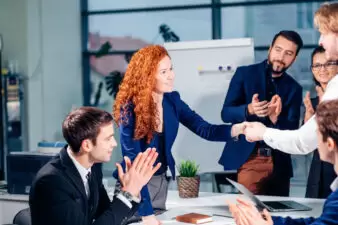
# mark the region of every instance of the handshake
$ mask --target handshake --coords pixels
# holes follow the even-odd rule
[[[263,140],[263,136],[265,132],[266,128],[267,127],[263,124],[259,122],[244,122],[240,123],[233,125],[231,131],[231,135],[232,137],[236,137],[242,134],[245,135],[247,141],[252,142]]]
[[[247,106],[247,111],[250,116],[254,115],[258,117],[269,117],[270,121],[274,124],[276,124],[278,120],[278,116],[279,116],[282,110],[282,103],[281,99],[278,95],[274,95],[269,102],[265,100],[266,101],[259,101],[258,94],[254,94],[252,98],[252,102]],[[241,134],[245,135],[247,141],[252,142],[263,140],[263,136],[266,130],[266,126],[259,122],[245,122],[233,125],[231,132],[232,137],[236,137]]]

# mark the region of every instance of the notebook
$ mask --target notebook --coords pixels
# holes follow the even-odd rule
[[[200,224],[210,222],[212,222],[212,217],[208,215],[196,213],[187,213],[182,215],[176,216],[176,220],[179,222],[189,223],[196,224]]]

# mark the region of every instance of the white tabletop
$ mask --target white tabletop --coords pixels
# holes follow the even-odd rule
[[[164,224],[168,223],[173,224],[185,224],[175,221],[175,216],[193,212],[205,214],[210,215],[217,214],[225,216],[231,216],[227,210],[227,206],[226,201],[235,201],[235,199],[242,195],[230,194],[225,194],[213,193],[201,192],[198,198],[187,199],[183,199],[179,197],[177,191],[169,191],[168,195],[167,204],[166,204],[168,211],[161,215],[157,216]],[[300,217],[311,217],[309,216],[318,217],[321,213],[324,201],[325,200],[319,199],[291,198],[286,197],[257,196],[264,201],[271,200],[293,200],[311,207],[314,210],[310,211],[297,212],[279,213],[272,213],[272,215],[279,216],[290,216],[295,218]],[[233,219],[225,217],[213,216],[213,222],[207,224],[210,225],[225,224],[234,224]]]
[[[230,216],[230,214],[227,210],[227,206],[226,201],[235,201],[235,199],[242,195],[232,194],[228,194],[205,192],[200,192],[198,198],[184,199],[180,198],[177,191],[169,191],[166,206],[168,211],[161,215],[157,216],[164,224],[168,223],[173,224],[185,224],[175,221],[175,216],[193,212],[211,215],[216,214],[226,216]],[[300,217],[317,217],[321,214],[324,201],[323,199],[313,199],[299,198],[262,196],[258,196],[262,201],[273,200],[293,200],[311,207],[314,210],[310,211],[281,213],[272,213],[272,215],[279,216],[290,216],[295,218]],[[28,204],[28,195],[16,195],[0,192],[0,203],[8,201]],[[213,222],[207,225],[230,224],[234,224],[233,219],[225,217],[213,216]],[[108,188],[108,192],[112,198],[113,191]],[[19,205],[22,209],[23,206]]]
[[[29,196],[27,195],[11,194],[8,193],[7,190],[1,190],[0,193],[0,201],[15,201],[28,202],[29,198]]]

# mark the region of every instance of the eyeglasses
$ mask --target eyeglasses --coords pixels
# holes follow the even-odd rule
[[[338,64],[338,62],[336,61],[330,61],[324,64],[319,64],[319,63],[311,65],[311,68],[314,70],[319,70],[323,67],[325,69],[335,69]]]

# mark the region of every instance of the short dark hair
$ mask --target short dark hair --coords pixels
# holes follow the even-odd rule
[[[315,55],[319,53],[324,53],[325,51],[325,49],[321,46],[317,46],[313,51],[311,54],[311,67],[313,64],[313,60]],[[315,85],[320,86],[321,86],[319,82],[315,79],[314,74],[313,76],[313,80],[315,84]]]
[[[101,127],[110,123],[113,123],[113,118],[111,114],[107,112],[97,108],[93,107],[81,107],[68,114],[64,121],[63,120],[62,129],[63,135],[68,144],[73,152],[79,152],[82,142],[87,139],[91,140],[96,145],[96,140],[99,133]]]
[[[273,39],[271,47],[272,46],[273,46],[276,40],[279,36],[281,36],[294,43],[297,45],[296,55],[298,55],[298,54],[300,50],[303,46],[303,42],[302,39],[298,33],[294,31],[288,30],[283,30],[281,31],[275,35]]]
[[[332,138],[337,144],[338,142],[338,100],[331,100],[327,101],[324,101],[319,104],[316,110],[316,118],[318,126],[318,128],[321,133],[323,137],[323,141],[327,141],[327,138]]]

